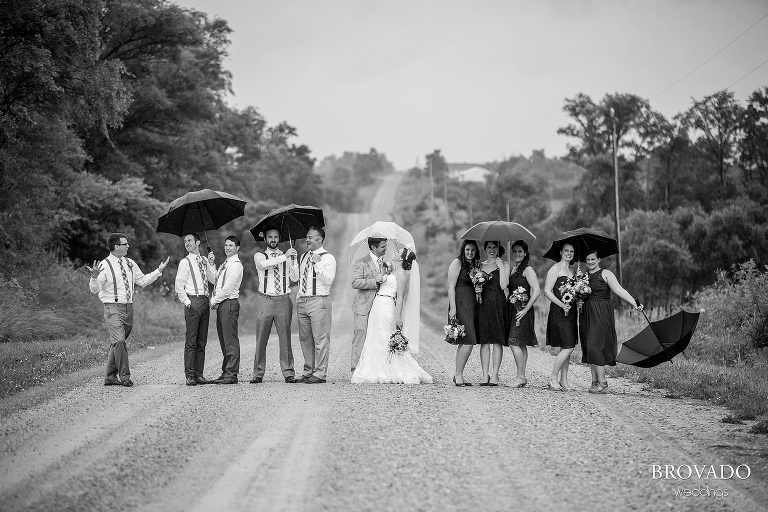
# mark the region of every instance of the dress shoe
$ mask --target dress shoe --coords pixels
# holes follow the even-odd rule
[[[125,378],[127,379],[121,380],[121,385],[125,387],[132,387],[134,384],[130,378]]]
[[[115,377],[106,377],[104,382],[104,386],[121,385],[121,382]]]
[[[303,383],[310,377],[303,375],[299,377],[294,377],[293,383]]]
[[[216,380],[215,383],[218,384],[237,384],[238,380],[236,376],[231,376],[233,377],[224,377]]]
[[[204,385],[209,383],[208,379],[207,381],[203,376],[195,376],[194,379],[196,383],[200,385]]]
[[[286,383],[295,383],[296,381],[295,377],[293,376],[288,376],[284,379]]]
[[[307,384],[312,384],[325,383],[326,381],[327,380],[314,376],[310,376],[303,382]]]
[[[256,384],[264,382],[262,377],[255,377],[248,381],[252,384]]]
[[[197,384],[197,382],[195,378],[193,377],[187,377],[186,380],[186,385],[189,386],[196,386]]]

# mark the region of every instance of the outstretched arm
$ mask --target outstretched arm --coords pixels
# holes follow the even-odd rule
[[[604,269],[603,268],[602,273],[603,278],[615,294],[640,311],[641,307],[627,290],[623,288],[614,275],[610,270]]]

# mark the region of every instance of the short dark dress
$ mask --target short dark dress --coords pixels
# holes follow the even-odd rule
[[[456,316],[457,322],[465,327],[465,336],[461,337],[455,340],[447,339],[448,343],[456,345],[474,345],[478,343],[477,336],[477,327],[476,300],[474,286],[469,276],[469,268],[462,266],[455,286]]]
[[[566,349],[575,348],[578,338],[577,327],[577,311],[574,303],[567,317],[562,308],[553,303],[550,306],[547,324],[546,339],[546,344],[555,347],[560,347]],[[559,276],[556,281],[553,290],[553,294],[559,299],[561,299],[561,294],[559,288],[568,278],[564,276]]]
[[[516,316],[518,311],[518,307],[525,308],[525,303],[518,306],[514,304],[508,303],[509,311],[508,315],[509,321],[509,327],[508,346],[535,346],[539,344],[535,332],[535,313],[532,306],[520,321],[520,326],[516,325]],[[508,286],[510,296],[513,291],[519,287],[523,287],[530,300],[531,292],[531,288],[525,276],[520,272],[511,274]]]
[[[601,270],[589,275],[589,284],[592,291],[585,299],[583,308],[580,318],[580,325],[579,329],[582,347],[582,362],[602,366],[615,366],[617,353],[617,334],[616,334],[614,313],[609,285],[604,281]]]
[[[492,278],[483,286],[482,297],[482,303],[477,303],[478,333],[478,342],[482,344],[492,344],[507,345],[507,336],[508,332],[507,321],[507,300],[503,289],[499,286],[500,272],[498,268],[491,272]]]

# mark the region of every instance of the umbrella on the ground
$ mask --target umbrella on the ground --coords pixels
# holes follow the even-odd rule
[[[670,361],[676,355],[684,351],[690,342],[698,321],[700,313],[692,313],[683,310],[667,318],[649,323],[648,327],[622,345],[616,361],[624,364],[647,368],[655,366],[663,362]]]
[[[618,253],[618,245],[616,240],[605,232],[586,228],[580,228],[562,233],[552,242],[552,246],[543,256],[556,262],[561,260],[560,252],[564,244],[571,244],[574,248],[574,261],[585,262],[587,253],[591,250],[597,250],[598,257],[602,258],[613,255]]]
[[[406,230],[394,222],[382,221],[378,221],[364,229],[355,236],[349,247],[350,251],[350,263],[354,260],[359,250],[363,247],[368,248],[367,243],[367,239],[372,237],[379,238],[383,238],[406,247],[415,253],[415,243],[411,234]]]
[[[156,231],[173,234],[181,237],[189,234],[215,230],[234,219],[244,215],[244,209],[247,202],[231,194],[206,189],[200,191],[190,192],[171,202],[159,219]]]
[[[460,238],[464,240],[489,241],[513,241],[525,239],[536,239],[536,236],[529,230],[518,223],[501,221],[497,220],[477,223],[465,232]]]
[[[250,231],[256,241],[264,241],[265,237],[264,228],[270,226],[276,228],[280,234],[280,242],[293,241],[301,238],[305,238],[307,233],[308,228],[314,225],[321,227],[325,226],[324,221],[323,211],[319,208],[312,206],[304,206],[293,204],[271,210],[268,214],[259,221]]]

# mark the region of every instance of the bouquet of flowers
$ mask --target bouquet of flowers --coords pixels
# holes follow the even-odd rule
[[[568,315],[571,305],[574,300],[576,296],[575,285],[575,277],[570,277],[558,288],[561,295],[561,300],[565,305],[564,311],[566,316]]]
[[[515,290],[513,290],[509,297],[509,302],[513,304],[518,313],[524,305],[528,303],[529,297],[525,290],[522,286],[518,286]],[[520,321],[516,319],[516,326],[520,326]]]
[[[584,302],[584,300],[592,291],[589,285],[589,275],[578,270],[574,277],[572,278],[574,282],[573,287],[574,292],[577,302],[577,310],[580,315]]]
[[[444,327],[444,331],[446,335],[445,341],[451,343],[451,340],[458,340],[458,338],[465,336],[465,326],[458,323],[455,317],[448,320],[450,321]]]
[[[492,275],[482,270],[481,266],[473,266],[469,272],[469,276],[471,280],[474,285],[476,294],[476,300],[478,303],[482,303],[482,289],[484,285],[492,279]]]
[[[401,354],[408,350],[408,345],[409,341],[403,334],[400,328],[396,328],[396,331],[390,336],[389,343],[389,351],[388,362],[391,362],[392,355],[397,354]]]

